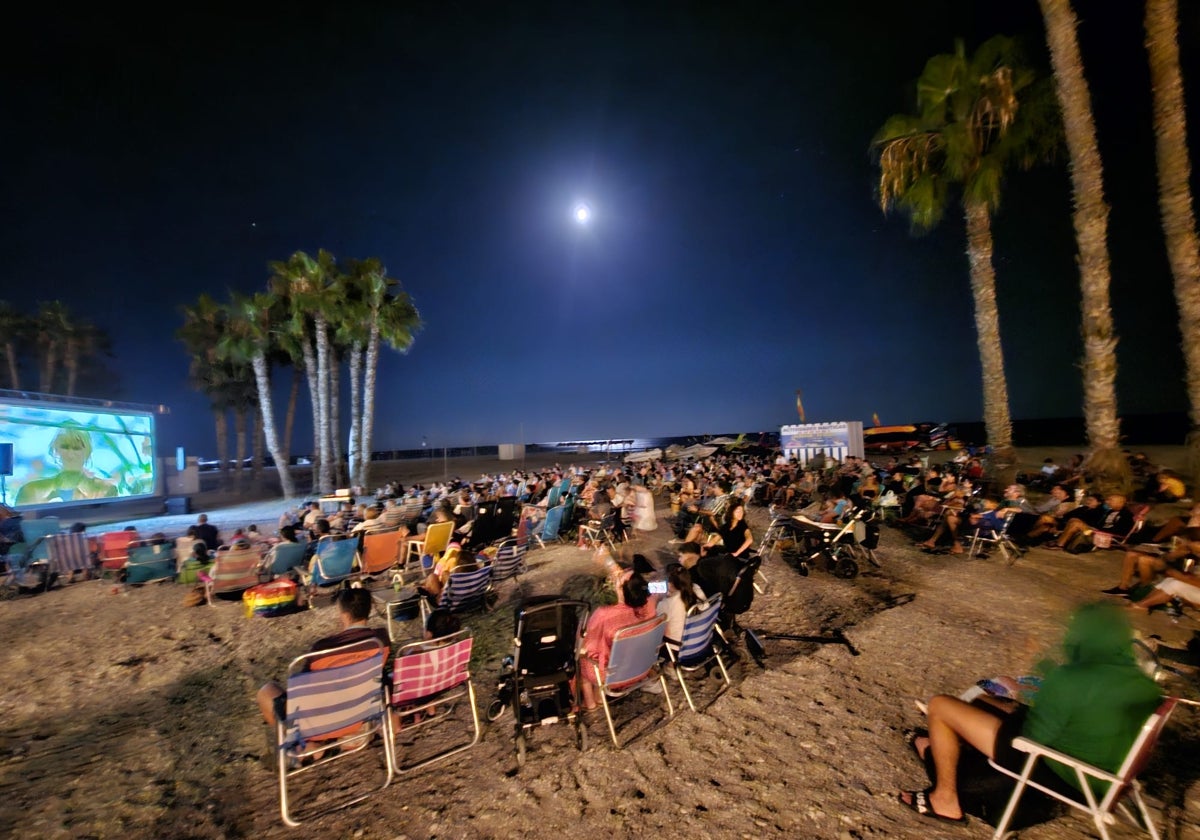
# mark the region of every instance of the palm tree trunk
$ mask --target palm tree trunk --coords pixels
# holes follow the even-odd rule
[[[319,472],[319,483],[315,490],[322,493],[328,493],[332,488],[332,448],[330,444],[329,403],[329,346],[327,322],[322,314],[316,313],[314,317],[316,348],[317,348],[318,426],[317,430],[321,460]]]
[[[1200,243],[1197,236],[1190,182],[1190,164],[1187,147],[1186,116],[1178,44],[1178,0],[1146,0],[1145,23],[1147,48],[1151,74],[1160,210],[1178,308],[1191,420],[1187,442],[1189,453],[1189,471],[1192,487],[1200,487]]]
[[[284,437],[282,441],[282,452],[285,458],[290,458],[290,450],[300,386],[301,372],[298,366],[292,366],[293,373],[285,417]]]
[[[363,390],[362,429],[360,444],[360,483],[369,489],[373,431],[373,421],[377,371],[381,338],[377,321],[372,323],[366,350]]]
[[[10,387],[14,390],[21,390],[18,363],[16,343],[10,340],[5,342],[5,350],[7,358],[10,380]]]
[[[968,200],[964,204],[966,221],[970,275],[978,348],[982,373],[983,407],[987,439],[993,450],[991,465],[997,481],[1005,485],[1013,482],[1016,472],[1015,450],[1012,445],[1012,427],[996,297],[992,234],[988,207],[983,202]]]
[[[76,340],[68,338],[66,342],[64,356],[64,366],[66,370],[66,395],[73,396],[75,392],[81,350]]]
[[[57,341],[51,338],[45,345],[38,390],[42,393],[51,393],[53,389],[53,381],[57,358]]]
[[[312,490],[318,491],[320,487],[320,473],[322,461],[320,439],[320,399],[319,378],[317,372],[317,363],[312,345],[308,342],[307,337],[302,337],[302,351],[305,367],[305,375],[309,389],[312,414],[312,425],[313,441],[311,473]]]
[[[340,384],[341,362],[339,354],[335,349],[331,348],[330,357],[330,391],[329,398],[330,420],[330,441],[335,487],[345,487],[349,484],[343,457],[340,433]]]
[[[253,415],[254,419],[254,431],[252,451],[252,479],[257,487],[261,483],[263,474],[265,443],[263,428],[264,422],[260,411],[255,411]]]
[[[246,455],[247,435],[247,412],[242,408],[234,409],[235,427],[236,455],[234,467],[234,483],[236,488],[240,489],[243,479],[243,466]]]
[[[227,486],[229,475],[228,442],[228,419],[226,411],[222,409],[214,409],[215,433],[218,462],[220,463],[221,485],[224,490]]]
[[[350,485],[366,487],[362,482],[361,471],[361,428],[362,408],[361,401],[363,358],[363,349],[360,343],[355,343],[350,350],[349,368],[351,409],[350,428],[347,454],[350,471]]]
[[[296,494],[287,461],[280,448],[274,422],[271,392],[265,353],[260,351],[252,356],[252,365],[254,370],[261,414],[263,422],[263,432],[267,446],[275,461],[283,494],[286,500],[292,500]]]
[[[1089,461],[1102,489],[1128,489],[1129,473],[1125,459],[1119,457],[1120,429],[1115,388],[1117,339],[1113,324],[1110,299],[1111,276],[1107,240],[1108,207],[1103,196],[1102,164],[1098,148],[1088,86],[1084,76],[1077,36],[1077,20],[1068,0],[1039,0],[1044,19],[1069,156],[1074,208],[1073,218],[1079,254],[1082,317],[1084,414],[1090,448]],[[1119,465],[1126,464],[1123,475]]]

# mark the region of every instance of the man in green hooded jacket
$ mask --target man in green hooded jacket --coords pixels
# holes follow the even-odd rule
[[[1007,768],[1020,771],[1026,755],[1012,748],[1012,740],[1021,735],[1108,771],[1116,772],[1144,723],[1160,702],[1159,687],[1137,667],[1133,656],[1132,633],[1124,613],[1111,605],[1093,604],[1082,606],[1071,619],[1063,645],[1066,662],[1048,671],[1031,705],[1002,717],[948,695],[937,695],[928,704],[928,745],[936,770],[936,784],[925,791],[901,793],[900,801],[922,815],[949,821],[965,821],[958,797],[957,768],[964,741]],[[1070,770],[1051,761],[1051,768],[1069,784],[1077,784]]]

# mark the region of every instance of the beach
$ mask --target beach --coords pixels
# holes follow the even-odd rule
[[[810,635],[842,630],[858,655],[845,646],[768,640],[765,669],[744,654],[731,669],[733,685],[714,700],[716,681],[701,681],[702,714],[689,711],[676,684],[671,686],[676,715],[667,720],[661,697],[638,693],[614,707],[627,747],[613,749],[602,720],[589,726],[590,746],[581,753],[566,726],[535,732],[524,768],[516,769],[511,716],[489,725],[476,748],[426,770],[402,776],[363,803],[286,828],[279,818],[276,772],[268,756],[270,735],[252,703],[258,685],[283,676],[288,662],[337,626],[333,610],[326,607],[270,619],[245,617],[239,602],[185,608],[186,585],[156,584],[115,591],[110,581],[85,581],[0,603],[0,626],[4,639],[0,742],[0,836],[49,838],[160,837],[480,838],[594,835],[629,837],[685,832],[697,837],[990,837],[992,828],[976,818],[967,829],[924,820],[896,803],[896,792],[926,787],[923,770],[904,742],[903,733],[923,722],[914,702],[939,692],[958,693],[982,677],[1025,674],[1056,651],[1068,613],[1116,582],[1121,556],[1116,550],[1077,555],[1033,550],[1009,567],[997,553],[988,559],[922,554],[901,531],[883,528],[878,567],[845,581],[818,569],[804,578],[776,552],[763,562],[768,584],[740,623],[770,633]],[[494,695],[501,658],[510,651],[514,604],[524,596],[555,593],[584,596],[596,593],[596,562],[572,543],[533,549],[526,575],[500,585],[497,608],[465,618],[476,640],[471,670],[481,712]],[[1144,778],[1165,837],[1200,838],[1200,774],[1195,759],[1200,720],[1192,707],[1178,709]],[[334,763],[329,773],[299,785],[328,798],[381,781],[376,750]],[[271,534],[284,503],[273,499],[203,510],[223,532],[253,522]],[[1134,618],[1137,631],[1180,648],[1199,625],[1190,611],[1179,621],[1160,613]],[[659,500],[659,528],[631,545],[660,566],[673,559],[665,498]],[[1073,814],[1021,832],[1027,839],[1094,837],[1089,820]],[[468,479],[521,465],[492,459],[451,460],[448,471]],[[182,533],[196,512],[136,522],[142,532]],[[441,462],[419,462],[394,473],[406,483],[441,480]],[[587,464],[581,456],[539,455],[525,461],[530,470],[556,462]],[[750,507],[748,516],[757,543],[770,518],[766,508]],[[1196,682],[1176,677],[1163,690],[1196,699]],[[1021,460],[1035,470],[1045,453],[1029,450]],[[1160,505],[1158,520],[1185,507]],[[1175,464],[1156,448],[1151,460]]]

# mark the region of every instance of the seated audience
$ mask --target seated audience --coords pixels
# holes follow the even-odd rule
[[[593,611],[588,622],[584,642],[584,650],[579,662],[579,672],[583,711],[588,712],[598,709],[599,699],[595,668],[598,664],[602,673],[606,671],[615,633],[620,629],[633,625],[654,615],[654,607],[650,603],[646,580],[631,569],[621,574],[621,585],[617,588],[618,602],[613,605],[600,607]]]

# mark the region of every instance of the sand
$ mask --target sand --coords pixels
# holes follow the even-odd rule
[[[110,583],[88,581],[0,603],[0,629],[6,642],[0,662],[8,683],[0,697],[0,835],[20,837],[269,837],[458,838],[585,836],[630,837],[678,832],[707,837],[984,837],[992,830],[976,819],[968,830],[925,821],[895,803],[897,790],[925,786],[922,769],[903,743],[903,731],[921,723],[913,701],[939,691],[958,692],[982,676],[1023,673],[1056,648],[1068,611],[1116,581],[1117,551],[1077,556],[1035,550],[1009,568],[1001,560],[922,555],[901,532],[884,528],[879,567],[845,581],[819,571],[803,578],[776,554],[763,564],[770,583],[743,622],[748,627],[801,635],[841,628],[861,655],[840,646],[771,642],[765,671],[744,656],[732,669],[733,686],[714,700],[716,682],[703,683],[704,713],[689,712],[675,686],[676,716],[667,721],[660,697],[639,693],[616,708],[626,748],[613,750],[602,722],[590,727],[590,747],[581,754],[565,726],[537,732],[525,767],[517,772],[510,719],[487,725],[479,746],[441,765],[400,778],[363,804],[310,819],[293,831],[280,822],[274,766],[265,761],[268,734],[251,703],[255,689],[336,624],[328,607],[273,619],[246,619],[238,602],[184,609],[182,585],[152,585],[114,594]],[[513,605],[520,596],[548,592],[588,593],[595,588],[591,555],[564,544],[531,552],[529,573],[502,586],[497,609],[467,619],[476,639],[473,674],[481,708],[492,698],[501,657],[509,650]],[[1168,837],[1200,837],[1197,714],[1189,707],[1179,710],[1145,779],[1164,811]],[[375,754],[338,762],[323,789],[337,793],[382,781]],[[280,502],[209,511],[222,529],[254,520],[273,529]],[[1138,629],[1180,646],[1198,625],[1157,615],[1137,619]],[[1067,816],[1021,833],[1027,838],[1080,838],[1094,835],[1084,818]],[[668,528],[661,520],[658,532],[639,538],[636,547],[659,563],[671,559]],[[138,523],[144,529],[182,531],[195,515]],[[1164,689],[1195,698],[1196,683],[1174,677]],[[459,474],[502,468],[498,462],[460,463]],[[750,509],[756,538],[766,525],[767,511]]]

